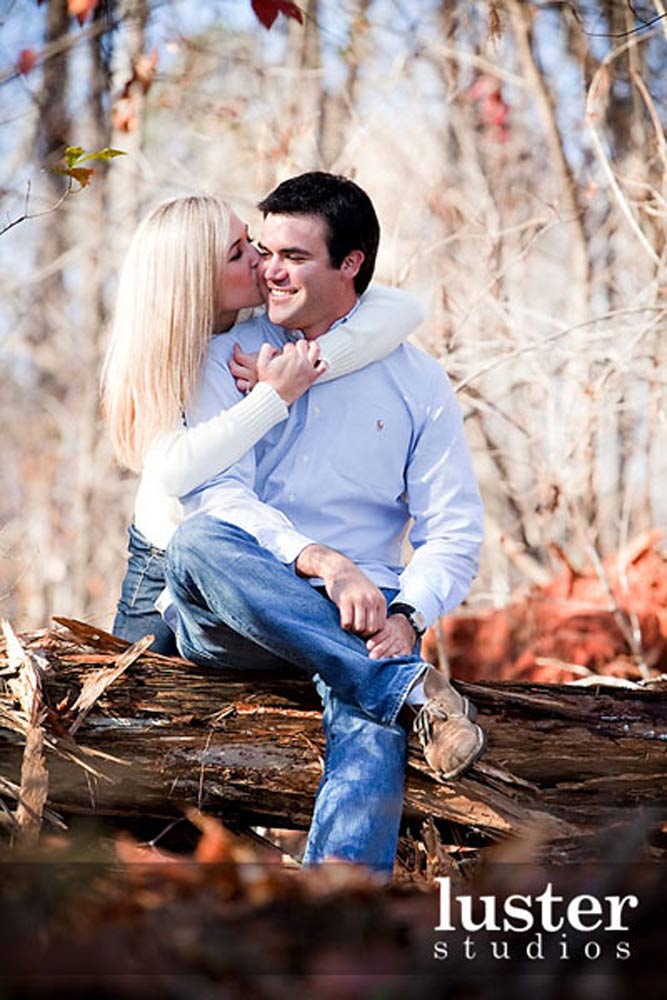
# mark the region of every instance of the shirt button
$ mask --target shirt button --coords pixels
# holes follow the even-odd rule
[[[320,415],[320,407],[317,405],[315,405],[313,409],[314,414],[316,415]]]
[[[288,497],[288,501],[290,502],[294,502],[295,500],[295,495],[293,494],[289,494]]]
[[[309,461],[309,456],[307,455],[303,455],[302,458],[302,462],[303,464],[307,464]]]

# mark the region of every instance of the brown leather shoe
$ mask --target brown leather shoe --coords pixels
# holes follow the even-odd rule
[[[423,747],[425,759],[440,779],[448,780],[457,776],[481,756],[485,748],[485,735],[481,728],[471,720],[476,717],[476,711],[469,701],[455,690],[447,679],[433,668],[429,668],[424,676],[424,690],[427,700],[418,711],[413,725]]]

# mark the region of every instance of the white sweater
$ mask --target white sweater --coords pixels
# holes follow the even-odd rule
[[[233,464],[262,438],[269,429],[288,417],[288,407],[271,385],[259,382],[245,398],[208,421],[193,428],[183,426],[157,439],[146,455],[135,502],[134,523],[151,544],[164,549],[184,515],[179,498]],[[418,300],[407,292],[374,285],[361,296],[359,307],[346,322],[318,339],[321,357],[329,366],[320,381],[327,381],[348,374],[389,355],[423,319],[423,310]],[[233,330],[220,336],[233,336]]]

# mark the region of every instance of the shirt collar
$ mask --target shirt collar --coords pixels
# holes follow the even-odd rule
[[[360,300],[357,298],[352,308],[343,316],[334,321],[327,331],[324,331],[327,333],[332,331],[349,320],[356,312],[360,305]],[[287,340],[296,342],[304,338],[303,330],[286,330]]]

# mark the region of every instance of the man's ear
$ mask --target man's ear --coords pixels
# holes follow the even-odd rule
[[[343,275],[350,280],[356,277],[365,258],[364,253],[360,250],[352,250],[346,255],[341,264],[340,269]]]

